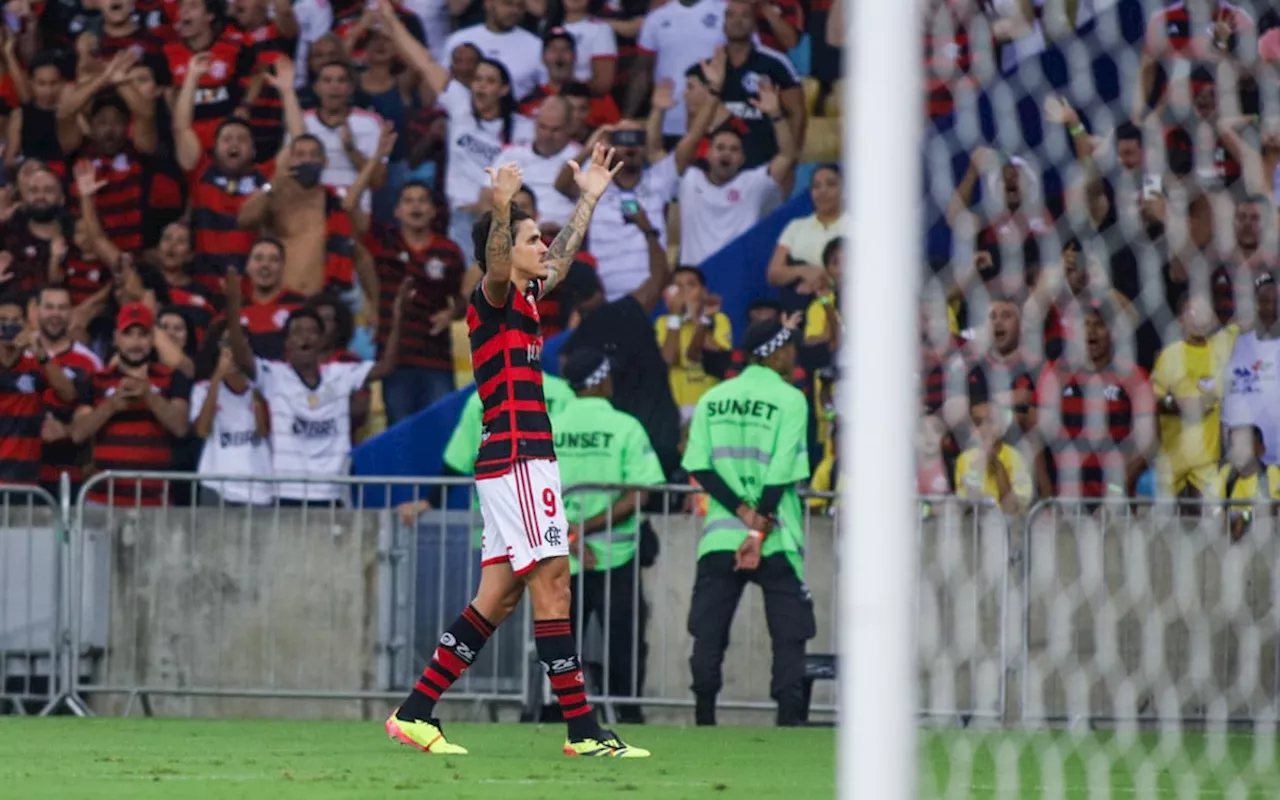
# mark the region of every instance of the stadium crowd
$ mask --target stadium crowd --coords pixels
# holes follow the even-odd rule
[[[471,225],[490,205],[485,167],[514,160],[527,182],[517,201],[552,238],[572,212],[576,188],[566,164],[604,140],[626,165],[597,207],[584,249],[564,282],[539,305],[546,335],[573,330],[562,356],[593,346],[616,363],[614,404],[643,422],[668,478],[677,480],[686,427],[701,394],[744,368],[741,334],[720,306],[731,286],[713,283],[699,267],[794,194],[809,191],[813,212],[788,223],[763,271],[771,293],[753,299],[738,327],[769,318],[798,327],[795,381],[809,399],[815,489],[838,486],[835,401],[842,327],[835,291],[844,263],[842,181],[837,156],[843,9],[820,0],[527,0],[326,2],[319,0],[89,0],[49,3],[14,0],[1,33],[5,189],[0,197],[0,480],[51,484],[107,469],[339,474],[351,443],[414,414],[468,381],[463,316],[477,278]],[[1038,497],[1280,491],[1259,465],[1280,461],[1280,369],[1275,348],[1276,169],[1280,142],[1267,87],[1280,53],[1280,17],[1267,9],[1203,0],[1168,5],[1136,1],[930,0],[923,21],[929,206],[948,243],[941,257],[931,245],[921,317],[919,493],[989,496],[1014,511]],[[1105,57],[1124,89],[1106,102],[1031,69],[1051,51]],[[1021,149],[983,120],[979,103],[1007,91],[1034,102],[1044,142]],[[259,487],[225,484],[207,488],[234,502],[266,502]],[[186,502],[144,481],[130,491],[147,503]],[[1147,24],[1137,37],[1113,32],[1137,12]],[[312,502],[308,487],[292,487],[282,500]]]

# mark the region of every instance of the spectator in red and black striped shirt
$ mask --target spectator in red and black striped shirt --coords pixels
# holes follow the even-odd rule
[[[70,334],[72,303],[70,292],[64,286],[46,286],[37,296],[37,322],[41,344],[52,359],[81,392],[93,374],[102,369],[102,362],[96,354],[83,344],[73,339]],[[88,454],[86,448],[71,442],[70,423],[76,404],[74,400],[63,400],[51,389],[45,392],[46,411],[42,433],[44,442],[40,482],[47,490],[56,494],[62,473],[67,473],[74,492],[78,491],[82,478],[82,468]]]
[[[135,117],[132,140],[129,133],[130,109],[118,94],[99,95],[94,99],[89,117],[89,142],[73,156],[73,161],[88,160],[103,186],[94,199],[98,218],[107,237],[121,250],[132,253],[144,247],[144,226],[148,211],[148,187],[154,168],[148,153],[155,153],[154,102],[149,103],[150,114],[149,118]]]
[[[238,0],[230,5],[229,11],[254,64],[255,75],[251,81],[245,97],[245,104],[249,106],[249,120],[253,133],[255,148],[261,159],[271,158],[282,146],[286,132],[284,122],[285,100],[274,82],[266,79],[267,71],[280,61],[285,60],[294,52],[299,31],[298,23],[289,0]]]
[[[140,63],[145,63],[157,74],[162,72],[164,64],[163,50],[165,41],[162,37],[144,27],[140,17],[135,14],[136,4],[134,0],[106,0],[101,4],[102,18],[102,28],[97,40],[97,54],[99,58],[110,59],[121,51],[131,49],[137,51]]]
[[[16,293],[29,296],[59,276],[61,265],[53,258],[54,242],[67,236],[70,231],[70,222],[64,212],[62,183],[54,173],[42,166],[30,174],[23,183],[22,194],[23,199],[19,209],[0,229],[0,263],[8,262],[4,270],[10,277],[6,280],[0,279],[0,287],[7,293]]]
[[[255,355],[270,360],[281,360],[284,356],[285,329],[290,314],[305,303],[306,297],[285,288],[283,281],[285,247],[278,239],[262,238],[251,247],[246,271],[251,288],[248,300],[241,308],[240,321]]]
[[[44,395],[46,388],[51,388],[63,401],[75,400],[76,390],[71,381],[45,351],[39,337],[24,330],[25,301],[12,296],[0,301],[0,482],[36,484],[40,477],[42,454],[42,429],[45,413]]]
[[[383,394],[389,426],[425,408],[454,390],[451,325],[465,307],[461,290],[465,266],[459,246],[433,230],[432,224],[437,208],[429,188],[421,183],[409,182],[401,190],[395,212],[396,226],[376,226],[366,238],[365,245],[374,261],[380,289],[377,341],[380,350],[386,346],[397,292],[404,279],[413,279],[415,292],[404,321],[398,368],[383,380]]]
[[[1041,495],[1077,498],[1098,498],[1110,495],[1132,496],[1137,479],[1145,470],[1157,443],[1154,394],[1146,375],[1138,365],[1115,356],[1106,307],[1095,303],[1088,312],[1083,337],[1068,342],[1067,354],[1044,371],[1035,390],[1039,424],[1045,447],[1037,461],[1036,477]]]
[[[117,316],[115,342],[118,353],[118,365],[94,374],[90,387],[83,393],[72,423],[72,437],[75,442],[93,441],[93,462],[97,471],[157,471],[170,469],[173,461],[173,437],[185,436],[189,429],[188,404],[191,382],[186,376],[153,361],[154,315],[144,303],[130,303],[122,308]],[[166,498],[166,487],[160,481],[118,481],[97,484],[87,495],[92,502],[148,506],[162,505]]]

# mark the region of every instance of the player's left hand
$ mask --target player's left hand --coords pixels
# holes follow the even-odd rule
[[[622,160],[614,164],[615,152],[614,148],[606,148],[602,142],[597,142],[592,152],[590,162],[584,167],[572,160],[567,163],[573,172],[575,182],[582,194],[593,200],[597,199],[601,196],[623,165]]]
[[[735,554],[735,570],[742,571],[752,571],[758,569],[761,559],[761,539],[749,534]]]

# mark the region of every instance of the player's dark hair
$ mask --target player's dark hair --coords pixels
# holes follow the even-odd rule
[[[497,60],[482,56],[477,66],[477,73],[481,66],[487,65],[498,71],[501,83],[508,89],[507,93],[499,98],[499,111],[502,121],[502,130],[499,138],[503,145],[510,144],[513,133],[515,118],[518,108],[518,104],[512,93],[512,81],[510,73],[504,64]],[[483,121],[475,110],[473,101],[473,113],[477,126],[481,126]]]
[[[711,132],[708,139],[709,143],[714,143],[715,139],[722,135],[728,135],[732,136],[738,140],[740,145],[745,149],[745,139],[742,132],[737,127],[732,124],[734,120],[730,119],[725,122]]]
[[[324,71],[331,67],[337,67],[342,69],[348,80],[354,84],[355,80],[354,72],[350,63],[341,59],[334,59],[325,62],[319,66],[315,74],[315,81],[318,81]]]
[[[472,238],[476,261],[482,272],[487,271],[486,254],[485,252],[493,215],[492,210],[484,214],[474,223],[472,231]],[[533,219],[513,204],[510,208],[510,231],[513,246],[519,222]]]
[[[683,265],[677,267],[672,273],[672,278],[683,273],[693,275],[697,280],[700,286],[704,288],[707,286],[704,273],[699,267],[691,265]]]
[[[20,309],[25,317],[25,312],[27,305],[27,299],[22,292],[15,291],[0,294],[0,308],[11,306],[15,306]]]
[[[321,293],[310,298],[303,307],[315,312],[323,319],[319,312],[321,308],[329,308],[333,310],[334,326],[332,343],[335,348],[345,348],[351,340],[354,334],[354,318],[348,306],[335,296],[328,293]]]
[[[780,315],[783,313],[783,307],[779,301],[769,298],[758,298],[753,300],[748,304],[747,311],[748,315],[754,312],[762,310],[768,310]]]
[[[306,133],[293,138],[290,146],[291,150],[300,143],[305,142],[313,142],[320,150],[322,155],[326,152],[323,142],[316,136],[312,134]]]
[[[587,84],[575,81],[567,83],[561,88],[559,96],[567,98],[574,97],[590,99],[592,95],[590,88]]]
[[[415,189],[420,189],[426,192],[432,203],[436,204],[436,197],[431,187],[427,183],[416,179],[405,182],[401,187],[397,195],[397,201],[403,199],[404,195],[408,190]]]
[[[160,319],[165,316],[172,315],[181,319],[186,329],[186,340],[182,348],[184,355],[191,359],[194,365],[199,354],[196,328],[186,310],[181,305],[170,304],[161,308],[156,314],[157,327]]]

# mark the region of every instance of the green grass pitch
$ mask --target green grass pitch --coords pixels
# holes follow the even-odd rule
[[[503,800],[606,798],[681,800],[703,798],[825,798],[834,797],[834,730],[818,729],[636,727],[623,733],[656,752],[652,760],[571,760],[560,755],[561,726],[450,724],[450,737],[472,749],[469,757],[429,757],[387,741],[378,723],[113,719],[0,719],[0,796],[7,800],[153,798],[256,800],[355,798],[429,798]],[[1280,762],[1275,741],[1235,734],[1212,742],[1197,734],[1185,734],[1177,748],[1163,749],[1154,735],[1122,743],[1102,733],[1085,735],[922,731],[918,797],[1080,798],[1109,796],[1090,789],[1108,788],[1110,798],[1280,798]],[[1152,769],[1148,793],[1139,774],[1145,764]]]

